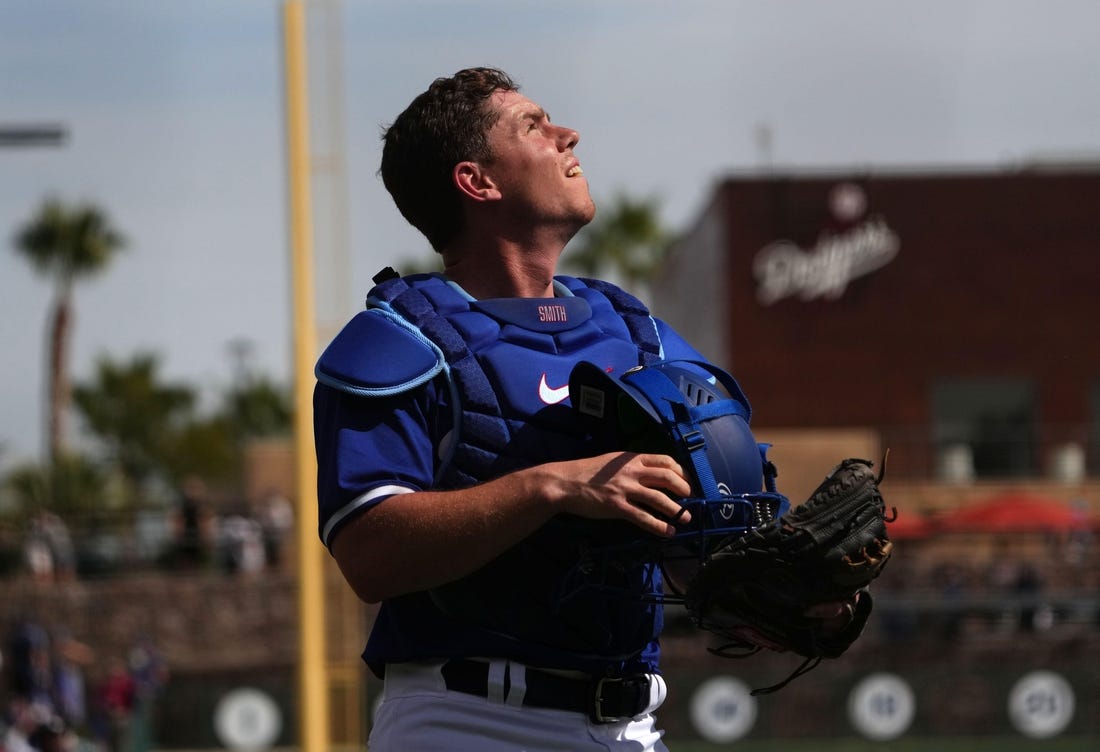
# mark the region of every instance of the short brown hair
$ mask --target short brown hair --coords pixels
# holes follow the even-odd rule
[[[435,250],[440,252],[462,228],[461,201],[451,179],[452,168],[461,161],[488,161],[491,157],[487,134],[498,118],[498,113],[485,104],[495,91],[518,91],[519,87],[502,71],[491,68],[471,68],[462,70],[448,78],[438,78],[402,112],[383,134],[384,145],[380,171],[384,184],[404,217],[425,235]]]

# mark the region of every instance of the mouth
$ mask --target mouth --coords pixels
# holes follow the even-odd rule
[[[566,177],[571,178],[583,175],[583,171],[579,164],[577,164],[569,168],[566,172]]]

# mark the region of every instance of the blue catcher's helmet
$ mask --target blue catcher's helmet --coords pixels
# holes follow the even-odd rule
[[[664,566],[675,560],[699,563],[725,538],[765,524],[787,512],[789,500],[775,489],[775,467],[766,457],[768,445],[757,443],[750,428],[751,406],[735,379],[722,369],[701,361],[671,360],[632,369],[615,378],[593,363],[583,362],[574,367],[569,381],[572,407],[602,449],[670,454],[687,470],[694,496],[679,501],[691,512],[691,519],[670,542],[661,542],[658,557]]]

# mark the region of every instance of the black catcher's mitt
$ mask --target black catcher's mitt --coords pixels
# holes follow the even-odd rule
[[[687,585],[684,595],[685,606],[697,626],[718,635],[726,644],[711,650],[725,657],[742,657],[759,651],[759,643],[746,638],[746,626],[781,649],[792,651],[808,659],[782,684],[758,692],[774,691],[824,658],[839,657],[861,633],[871,610],[872,599],[866,588],[881,572],[891,554],[892,544],[887,535],[885,504],[878,487],[883,475],[875,476],[870,460],[846,459],[835,468],[806,501],[771,523],[722,542],[703,563]],[[810,606],[830,602],[847,602],[853,611],[846,626],[826,628],[824,620],[805,615]]]

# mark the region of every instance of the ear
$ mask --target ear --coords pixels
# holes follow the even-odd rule
[[[476,201],[491,201],[501,199],[501,194],[496,184],[488,173],[477,162],[469,161],[457,163],[452,171],[452,179],[455,185],[462,194]]]

